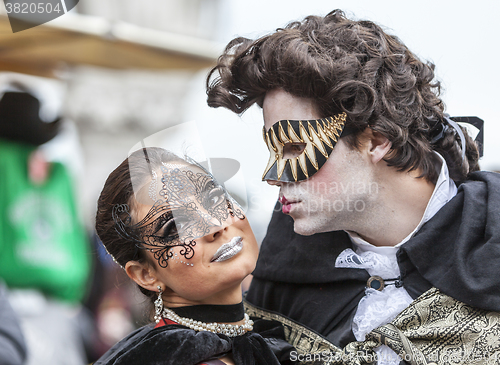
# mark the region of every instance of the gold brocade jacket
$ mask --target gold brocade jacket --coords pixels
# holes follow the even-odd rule
[[[432,288],[420,296],[391,322],[375,329],[368,334],[365,341],[349,343],[344,349],[338,348],[322,336],[281,315],[260,309],[245,301],[246,310],[250,317],[278,321],[282,323],[287,341],[296,348],[296,352],[292,352],[292,359],[302,364],[352,365],[377,364],[375,348],[383,344],[389,346],[406,364],[417,365],[500,365],[500,313],[483,310],[472,307],[443,294],[437,288]]]

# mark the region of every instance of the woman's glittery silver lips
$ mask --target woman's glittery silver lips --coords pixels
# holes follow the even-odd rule
[[[232,238],[230,242],[223,244],[216,252],[212,258],[210,262],[221,262],[229,259],[235,255],[240,252],[243,247],[242,238],[238,236]]]

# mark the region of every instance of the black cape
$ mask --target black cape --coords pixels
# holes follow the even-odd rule
[[[133,332],[115,345],[93,365],[194,365],[219,358],[231,352],[236,365],[269,365],[290,364],[290,353],[294,348],[284,340],[284,332],[280,323],[274,321],[256,320],[254,324],[254,330],[261,333],[248,332],[244,335],[231,338],[224,335],[205,331],[197,332],[184,326],[175,324],[162,326],[155,329],[153,325],[145,326]]]
[[[404,287],[414,299],[432,287],[436,287],[446,294],[469,305],[492,311],[500,311],[500,174],[488,172],[477,172],[471,174],[468,180],[459,186],[457,195],[443,207],[406,243],[399,250],[397,256]],[[323,335],[332,343],[342,348],[355,339],[350,327],[359,301],[364,295],[368,273],[362,269],[335,268],[335,262],[339,253],[352,246],[349,236],[343,231],[323,233],[306,237],[294,233],[292,218],[281,213],[278,202],[263,242],[253,280],[246,298],[249,302],[259,307],[280,313]]]

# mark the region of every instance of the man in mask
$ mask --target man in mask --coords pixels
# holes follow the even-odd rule
[[[500,292],[494,263],[500,256],[500,212],[498,208],[500,178],[496,174],[479,172],[480,142],[482,121],[475,117],[449,118],[439,95],[440,83],[434,79],[434,65],[422,62],[396,37],[388,34],[373,22],[350,20],[338,9],[323,17],[312,16],[256,40],[238,38],[230,42],[208,79],[208,104],[213,107],[222,106],[241,114],[255,102],[262,107],[264,120],[263,137],[271,156],[263,174],[263,180],[280,188],[281,213],[275,211],[262,247],[259,260],[247,299],[256,306],[282,314],[320,333],[336,346],[343,347],[352,342],[370,340],[376,354],[396,365],[407,352],[443,362],[452,345],[413,341],[410,345],[408,339],[431,334],[436,322],[422,320],[421,310],[432,308],[425,300],[433,298],[440,303],[439,315],[452,317],[461,305],[477,310],[500,311]],[[478,338],[459,338],[456,350],[463,358],[478,351]],[[450,322],[446,328],[458,336],[460,330]],[[496,352],[495,345],[489,344],[488,357]],[[418,334],[412,333],[406,323],[412,322]],[[386,338],[397,338],[397,346]],[[442,339],[445,334],[434,334],[434,338]],[[471,138],[467,129],[476,131]],[[409,312],[420,314],[415,319]]]

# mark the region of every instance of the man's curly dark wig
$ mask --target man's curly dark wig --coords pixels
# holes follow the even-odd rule
[[[384,161],[402,171],[420,170],[421,176],[435,183],[438,175],[439,158],[432,151],[438,151],[446,160],[453,180],[464,181],[469,173],[479,170],[477,146],[465,132],[467,161],[462,161],[459,138],[453,128],[448,129],[444,138],[434,144],[430,143],[433,131],[443,120],[443,101],[439,98],[440,83],[434,79],[434,64],[421,62],[397,37],[388,34],[378,25],[369,21],[356,21],[348,19],[341,10],[335,10],[324,17],[309,16],[300,22],[293,22],[271,34],[255,40],[236,38],[230,42],[207,78],[208,104],[212,107],[224,106],[239,115],[256,102],[261,105],[267,91],[280,88],[294,96],[313,98],[322,117],[330,116],[343,111],[348,114],[348,121],[358,132],[345,138],[353,148],[358,147],[358,135],[368,127],[387,137],[392,143],[392,150]]]

